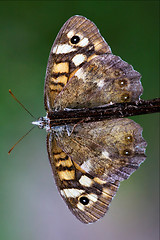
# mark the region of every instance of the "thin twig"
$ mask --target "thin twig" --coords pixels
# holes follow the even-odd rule
[[[147,114],[155,113],[160,112],[160,98],[155,98],[157,99],[147,100],[139,100],[134,102],[118,103],[101,107],[78,109],[72,109],[60,111],[56,111],[48,112],[48,117],[50,120],[51,126],[68,124],[71,123],[76,123],[82,120],[82,119],[86,122],[90,122],[101,121],[107,119],[122,118],[132,116]]]

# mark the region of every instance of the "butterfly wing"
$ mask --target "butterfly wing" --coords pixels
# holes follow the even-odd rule
[[[58,144],[63,150],[67,154],[71,157],[72,161],[73,161],[85,171],[92,176],[100,178],[102,180],[113,183],[115,182],[115,180],[121,181],[128,178],[139,166],[146,158],[145,153],[146,143],[142,136],[142,128],[138,124],[133,121],[129,119],[116,119],[114,120],[107,120],[99,122],[85,123],[74,125],[69,125],[66,127],[66,131],[61,131],[56,133],[56,137]]]
[[[104,215],[108,209],[110,203],[117,190],[119,185],[119,181],[115,181],[111,183],[103,181],[96,177],[95,178],[87,173],[71,160],[73,159],[67,155],[58,145],[55,138],[52,133],[49,133],[47,137],[47,146],[48,154],[50,162],[58,189],[62,197],[72,212],[81,222],[86,223],[91,223],[96,221]]]
[[[86,18],[82,16],[73,16],[64,24],[59,33],[55,41],[52,46],[48,61],[46,73],[44,93],[44,102],[46,110],[49,111],[53,110],[54,106],[54,101],[56,97],[61,91],[68,81],[74,74],[78,69],[81,66],[86,62],[98,55],[106,53],[111,53],[110,47],[108,45],[102,37],[98,29],[95,24]],[[79,39],[78,43],[76,39]]]
[[[119,57],[112,54],[105,54],[97,56],[82,66],[69,81],[57,97],[56,96],[54,107],[55,109],[76,108],[86,108],[100,106],[105,104],[114,103],[128,102],[138,100],[143,90],[140,80],[141,76],[138,72],[133,69],[133,67]]]

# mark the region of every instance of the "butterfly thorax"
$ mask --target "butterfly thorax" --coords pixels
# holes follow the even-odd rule
[[[32,123],[33,125],[37,125],[39,129],[44,129],[47,131],[45,132],[51,133],[55,133],[56,136],[58,134],[60,137],[63,132],[67,132],[67,135],[70,136],[72,131],[72,128],[68,125],[63,125],[57,126],[53,124],[52,123],[53,119],[50,119],[48,116],[48,112],[47,115],[44,117],[39,117],[37,121],[33,121]]]

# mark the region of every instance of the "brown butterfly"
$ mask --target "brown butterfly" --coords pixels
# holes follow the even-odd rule
[[[48,115],[51,111],[55,111],[67,109],[85,108],[101,106],[107,104],[127,102],[138,100],[143,90],[140,80],[141,76],[134,68],[119,57],[112,54],[111,49],[102,37],[94,23],[82,16],[72,16],[64,25],[61,29],[51,49],[48,62],[46,74],[44,94],[44,102],[47,115],[45,118],[41,118],[36,122],[32,122],[42,128],[46,128],[47,134],[47,149],[50,162],[58,189],[61,195],[74,215],[83,223],[91,223],[96,221],[104,215],[108,209],[109,205],[117,190],[121,181],[128,178],[139,166],[145,159],[145,151],[146,143],[142,137],[142,128],[136,123],[129,119],[118,119],[87,123],[81,122],[77,124],[73,124],[51,127]]]

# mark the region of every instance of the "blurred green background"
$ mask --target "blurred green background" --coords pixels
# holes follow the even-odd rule
[[[133,117],[143,128],[143,135],[148,144],[147,151],[147,159],[135,173],[126,181],[122,182],[119,190],[110,207],[109,211],[103,219],[92,225],[83,225],[70,213],[65,204],[61,199],[55,186],[47,155],[45,140],[46,133],[37,129],[33,130],[13,151],[9,157],[7,153],[9,149],[31,126],[31,118],[8,94],[9,87],[21,102],[37,117],[45,115],[43,103],[43,91],[45,72],[49,51],[56,36],[61,27],[68,18],[76,14],[85,16],[95,23],[115,54],[120,56],[142,74],[142,82],[144,89],[143,99],[151,99],[159,96],[159,1],[52,1],[21,1],[0,1],[0,46],[1,52],[0,57],[1,75],[0,79],[1,83],[0,92],[1,103],[0,134],[1,138],[0,165],[0,240],[61,240],[82,239],[103,240],[107,239],[116,240],[158,240],[159,215],[159,131],[158,114]]]

